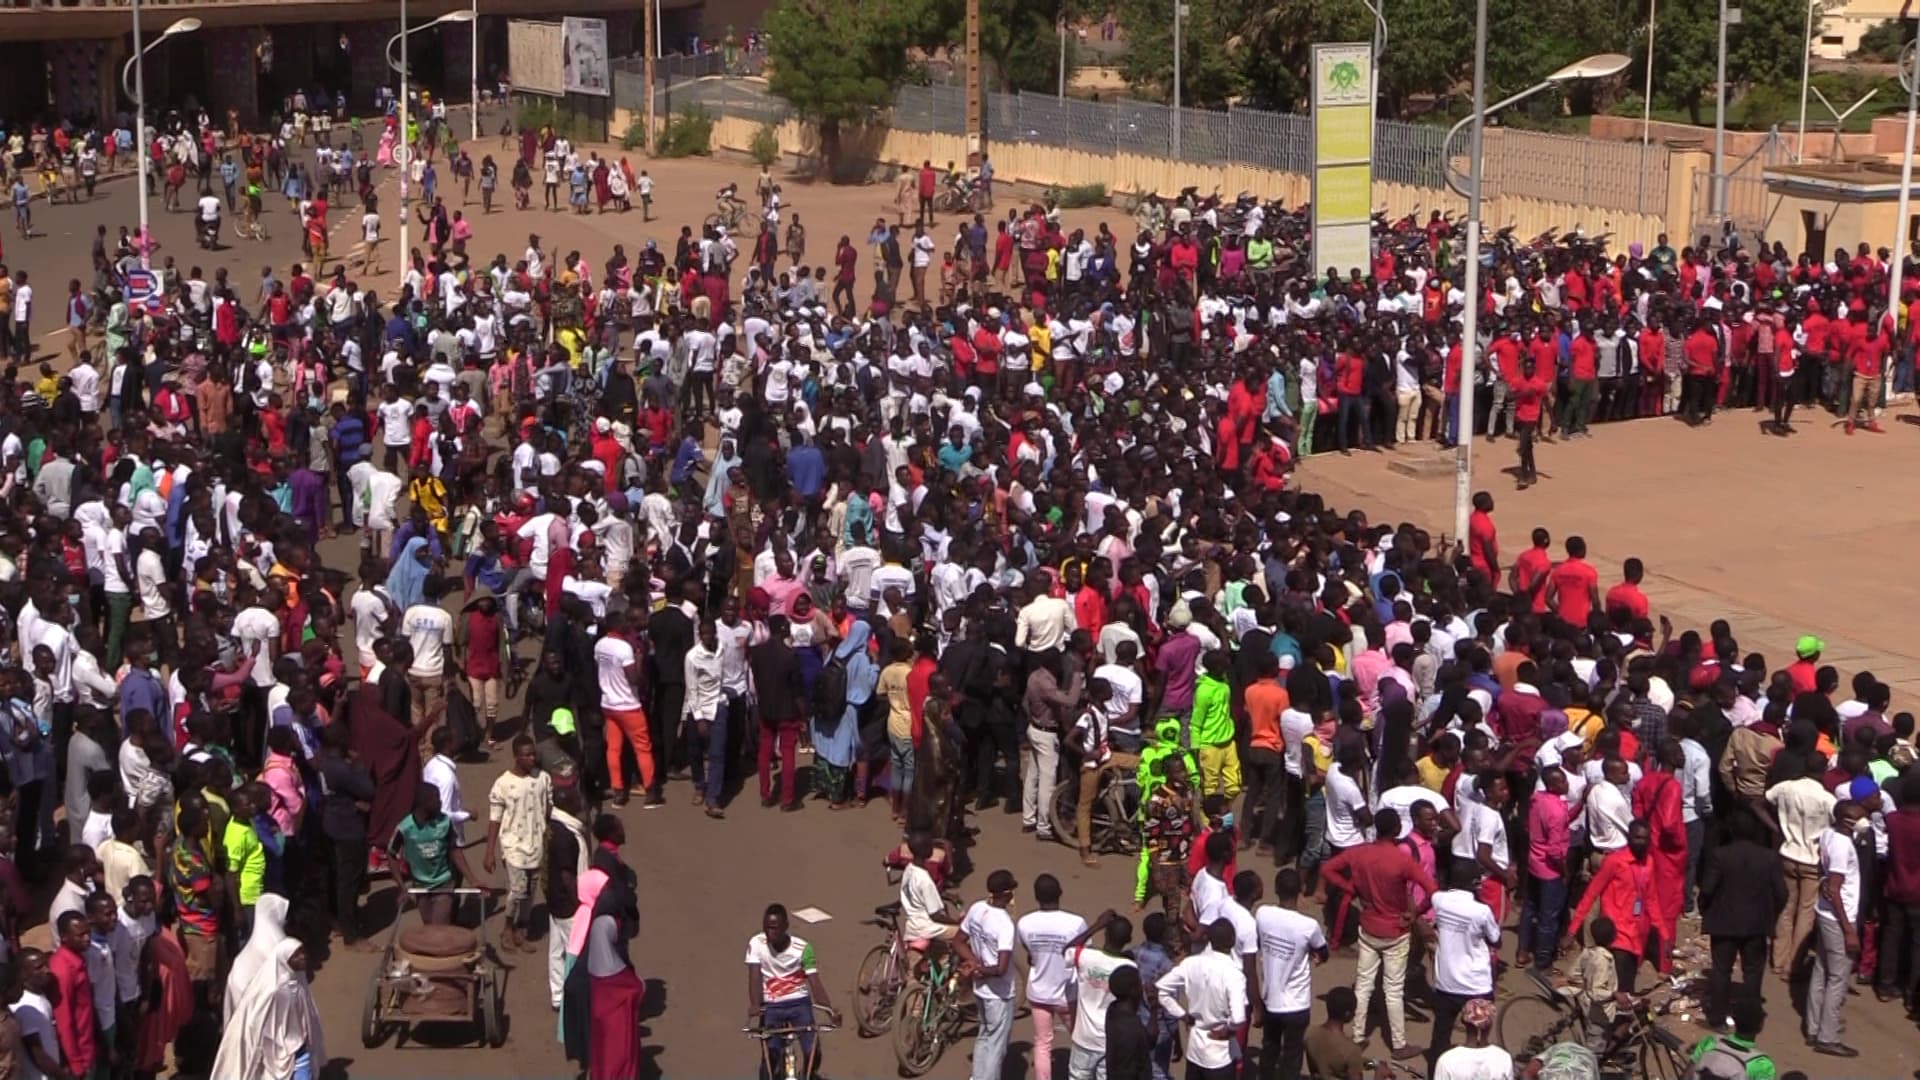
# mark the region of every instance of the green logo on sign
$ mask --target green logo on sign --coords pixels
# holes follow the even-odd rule
[[[1328,74],[1328,81],[1334,89],[1342,91],[1351,91],[1359,86],[1361,79],[1360,67],[1352,61],[1341,61],[1332,67]]]

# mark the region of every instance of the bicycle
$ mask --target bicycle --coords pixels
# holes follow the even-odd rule
[[[1597,1053],[1603,1075],[1625,1071],[1639,1080],[1682,1080],[1690,1066],[1686,1046],[1679,1037],[1654,1020],[1653,991],[1631,996],[1631,1008],[1622,1012],[1608,1032],[1594,1032],[1588,1018],[1575,1007],[1571,991],[1553,985],[1534,970],[1526,973],[1535,985],[1535,992],[1516,994],[1500,1004],[1495,1013],[1495,1042],[1510,1049],[1517,1060],[1531,1060],[1557,1042],[1568,1041],[1592,1047],[1597,1043],[1603,1048]]]
[[[1106,771],[1091,808],[1088,849],[1096,853],[1135,855],[1141,849],[1136,817],[1139,803],[1139,791],[1133,768],[1115,768]],[[1082,847],[1078,832],[1077,813],[1080,786],[1087,772],[1075,767],[1068,778],[1057,784],[1048,816],[1054,838],[1067,847]]]
[[[745,219],[747,210],[745,203],[737,199],[724,199],[717,202],[717,211],[706,216],[704,226],[709,229],[725,228],[731,230],[737,230]]]
[[[243,218],[235,218],[233,225],[236,239],[264,242],[270,239],[264,220],[256,218],[253,222],[249,223]]]
[[[887,932],[885,940],[870,949],[859,966],[856,977],[853,1013],[858,1033],[866,1039],[886,1034],[892,1029],[896,1004],[908,980],[913,960],[899,928],[900,903],[894,902],[874,909],[874,917],[863,921],[865,925],[878,926]]]
[[[964,1018],[960,995],[960,962],[957,954],[927,955],[925,974],[915,974],[897,1000],[892,1028],[892,1045],[900,1073],[907,1077],[919,1077],[932,1070],[946,1048],[960,1038]]]
[[[817,1035],[837,1030],[835,1024],[786,1024],[771,1028],[764,1026],[742,1028],[743,1033],[760,1042],[762,1055],[761,1080],[813,1080],[820,1056]],[[809,1036],[816,1036],[811,1053],[803,1053],[803,1044]],[[812,1008],[817,1011],[829,1011],[815,1003]]]

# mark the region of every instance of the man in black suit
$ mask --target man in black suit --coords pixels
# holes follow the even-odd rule
[[[1715,1024],[1727,1016],[1729,983],[1736,956],[1742,964],[1743,992],[1757,999],[1766,964],[1767,946],[1778,916],[1788,900],[1786,886],[1778,857],[1768,845],[1766,827],[1748,810],[1736,804],[1728,815],[1729,842],[1709,848],[1704,858],[1699,885],[1699,900],[1702,911],[1702,930],[1710,937],[1712,965],[1709,982],[1708,1017]]]

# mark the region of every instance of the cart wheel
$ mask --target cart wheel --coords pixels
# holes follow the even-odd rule
[[[479,986],[481,1020],[485,1042],[489,1047],[499,1048],[507,1041],[502,1006],[493,975],[489,973],[482,976]]]
[[[385,1040],[389,1027],[381,1018],[383,991],[383,965],[374,971],[370,978],[363,1008],[361,1035],[363,1045],[368,1049],[374,1049],[380,1046]]]

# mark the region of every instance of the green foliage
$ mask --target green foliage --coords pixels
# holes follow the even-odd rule
[[[756,129],[749,142],[748,153],[752,160],[763,167],[769,168],[778,163],[781,157],[781,149],[777,131],[772,124],[762,124]]]
[[[1917,26],[1910,21],[1888,19],[1875,25],[1864,32],[1853,56],[1854,59],[1882,62],[1896,62],[1905,46],[1915,40]]]
[[[656,146],[656,156],[667,158],[679,158],[710,155],[714,119],[703,107],[695,106],[669,119],[662,132]]]
[[[1104,206],[1108,205],[1109,197],[1106,185],[1102,183],[1093,183],[1061,189],[1058,194],[1057,205],[1064,209],[1077,209]]]
[[[642,148],[646,142],[646,130],[644,118],[636,118],[631,120],[628,126],[621,136],[620,143],[622,149],[630,151]]]
[[[908,47],[925,23],[925,10],[918,0],[778,0],[766,18],[770,91],[790,103],[801,118],[822,126],[824,135],[835,136],[840,125],[862,122],[890,104],[894,92],[908,76]]]
[[[585,132],[585,125],[578,123],[573,115],[560,107],[556,99],[528,97],[522,100],[516,114],[516,129],[539,130],[544,127],[551,128],[555,134],[577,142]]]
[[[1206,108],[1232,102],[1282,110],[1304,110],[1314,42],[1373,40],[1374,20],[1361,0],[1190,0],[1182,36],[1182,103]],[[1532,126],[1551,124],[1564,111],[1581,114],[1607,110],[1615,95],[1643,86],[1650,0],[1564,0],[1550,5],[1531,0],[1488,0],[1488,96],[1490,100],[1530,87],[1559,67],[1595,53],[1618,52],[1635,57],[1635,64],[1621,79],[1569,85],[1564,91],[1538,94],[1507,122]],[[1460,0],[1387,0],[1388,41],[1379,68],[1382,115],[1404,115],[1424,112],[1430,99],[1459,116],[1471,75],[1474,4]],[[1654,78],[1656,105],[1672,105],[1697,116],[1714,87],[1716,50],[1716,4],[1658,4]],[[1806,0],[1743,0],[1744,22],[1729,31],[1729,72],[1744,87],[1799,80]],[[1136,93],[1170,98],[1172,73],[1172,0],[1114,0],[1129,44],[1120,69]]]

